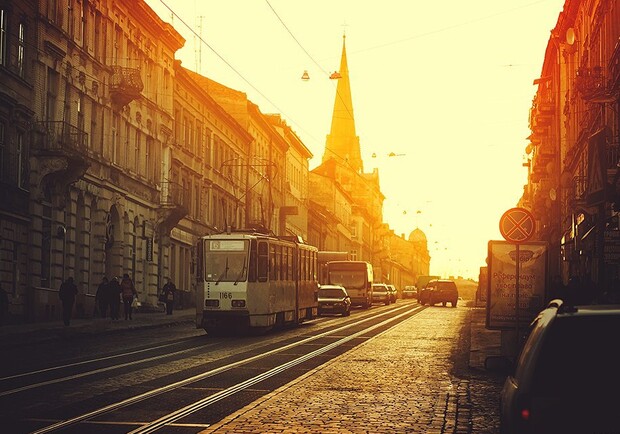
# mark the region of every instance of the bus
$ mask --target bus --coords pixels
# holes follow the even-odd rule
[[[280,237],[259,232],[238,230],[220,234],[203,236],[198,241],[197,250],[196,328],[202,328],[210,334],[225,330],[242,332],[248,330],[265,330],[289,324],[297,324],[316,317],[318,312],[317,248],[305,243],[300,237]]]
[[[327,263],[331,261],[346,261],[350,259],[348,252],[344,251],[318,251],[318,276],[319,284],[327,284],[328,281],[327,276]]]
[[[327,263],[327,284],[340,285],[346,288],[353,304],[360,305],[364,308],[369,308],[372,304],[373,267],[370,263],[363,261],[331,261]]]

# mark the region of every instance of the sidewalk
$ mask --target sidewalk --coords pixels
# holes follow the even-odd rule
[[[9,349],[17,345],[49,342],[59,339],[70,339],[101,334],[115,333],[125,330],[151,328],[181,324],[189,324],[195,322],[195,308],[174,310],[173,315],[167,315],[163,312],[134,312],[132,320],[125,320],[121,312],[121,319],[113,320],[109,318],[98,318],[72,319],[69,326],[64,326],[61,319],[55,321],[5,325],[0,327],[0,350]]]

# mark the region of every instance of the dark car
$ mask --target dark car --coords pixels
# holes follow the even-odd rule
[[[372,299],[373,303],[381,302],[388,306],[391,303],[390,298],[389,289],[387,285],[383,283],[376,283],[372,285]]]
[[[322,285],[319,287],[318,298],[318,314],[322,315],[327,313],[332,314],[340,314],[344,316],[349,316],[351,307],[351,299],[344,287],[337,285]]]
[[[452,307],[456,307],[459,298],[458,289],[455,282],[453,280],[445,279],[439,279],[435,280],[431,280],[427,285],[425,289],[427,291],[425,295],[425,301],[431,306],[440,303],[445,307],[449,301]]]
[[[387,284],[387,285],[389,292],[390,302],[395,303],[396,303],[398,296],[398,292],[395,286],[391,284]]]
[[[620,352],[617,344],[620,340],[620,305],[567,306],[560,300],[554,300],[537,317],[532,323],[529,335],[522,349],[515,369],[506,379],[500,398],[500,430],[502,434],[553,433],[604,433],[619,432],[618,413],[620,406],[620,376],[617,371],[620,364]]]
[[[423,305],[427,304],[428,303],[428,299],[430,288],[428,285],[421,288],[418,291],[418,302]]]

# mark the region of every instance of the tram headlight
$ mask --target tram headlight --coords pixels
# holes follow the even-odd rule
[[[208,307],[219,307],[219,300],[215,299],[206,299],[205,302],[205,306]]]
[[[244,300],[232,300],[231,305],[234,308],[244,308],[246,305],[246,301]]]

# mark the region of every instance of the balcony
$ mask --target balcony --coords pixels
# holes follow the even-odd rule
[[[113,72],[110,81],[110,97],[113,105],[117,109],[124,107],[132,101],[138,99],[141,95],[144,86],[141,77],[139,69],[133,68],[128,68],[117,66],[112,67]]]
[[[613,102],[615,98],[603,72],[603,68],[600,66],[595,66],[591,68],[582,67],[577,69],[577,74],[575,78],[575,88],[580,95],[585,101],[602,103],[609,102]]]
[[[158,210],[158,223],[161,234],[168,235],[172,229],[177,225],[179,221],[189,213],[189,190],[178,183],[167,181],[160,183],[160,206]]]
[[[66,187],[80,179],[86,172],[89,166],[88,157],[88,134],[75,126],[63,121],[46,121],[35,123],[32,132],[33,182],[39,198],[43,197],[43,191],[49,190],[52,194],[52,200],[55,206],[60,208],[64,207],[66,196]]]

